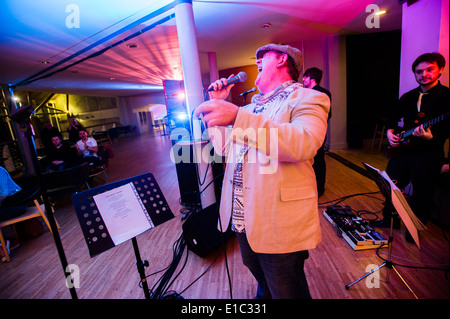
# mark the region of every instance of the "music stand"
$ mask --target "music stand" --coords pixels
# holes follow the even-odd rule
[[[426,228],[414,214],[400,190],[385,172],[375,168],[366,163],[362,163],[368,172],[371,179],[374,180],[387,201],[391,201],[396,210],[397,211],[392,213],[391,218],[390,233],[388,241],[388,259],[382,264],[351,283],[344,287],[348,290],[353,285],[378,270],[385,266],[387,267],[386,283],[389,283],[389,270],[393,269],[398,276],[415,298],[418,299],[417,295],[413,291],[406,282],[397,270],[391,261],[391,254],[393,239],[393,224],[394,214],[397,213],[400,218],[404,223],[419,249],[420,247],[418,232]]]
[[[43,187],[44,181],[33,137],[33,130],[30,117],[35,111],[32,105],[28,105],[15,109],[10,116],[12,121],[17,123],[20,127],[20,129],[26,138],[29,154],[31,158],[33,167],[38,181],[45,209],[45,213],[50,225],[51,231],[65,276],[66,283],[72,283],[73,281],[72,275],[69,269],[69,265],[66,257],[56,222],[48,196],[46,187]],[[78,299],[77,293],[74,285],[68,285],[67,286],[71,295],[72,299]]]
[[[73,195],[72,199],[77,215],[91,258],[128,240],[132,240],[138,270],[146,299],[151,299],[146,280],[144,266],[148,266],[148,261],[142,262],[136,236],[173,218],[174,216],[154,177],[150,172],[87,190]]]

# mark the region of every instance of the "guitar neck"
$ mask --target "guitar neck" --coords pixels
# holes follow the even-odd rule
[[[424,128],[425,129],[443,120],[449,115],[449,112],[447,112],[426,122],[422,124]],[[413,133],[418,126],[417,126],[402,133],[402,139],[407,138],[413,135]]]

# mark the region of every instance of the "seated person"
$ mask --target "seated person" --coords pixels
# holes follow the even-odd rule
[[[68,130],[69,136],[69,141],[73,144],[77,143],[77,142],[79,139],[79,131],[86,128],[80,123],[78,121],[76,118],[71,117],[69,120],[69,126],[67,132]]]
[[[5,198],[21,190],[20,186],[15,183],[11,178],[8,171],[0,165],[0,206],[1,204]]]
[[[51,138],[55,135],[60,133],[58,129],[51,124],[53,123],[49,120],[47,120],[43,123],[43,127],[40,132],[40,136],[41,142],[45,148],[45,151],[48,152],[48,151],[52,146],[52,142]]]
[[[21,191],[21,187],[14,182],[11,178],[8,171],[4,168],[0,166],[0,221],[4,221],[21,215],[26,212],[27,207],[26,204],[23,204],[16,206],[3,205],[5,201],[5,199],[12,195]]]
[[[47,162],[49,163],[45,171],[54,171],[66,169],[75,166],[79,160],[79,157],[75,148],[70,146],[62,141],[62,136],[59,134],[52,136],[52,147],[49,148],[47,156]]]
[[[96,166],[101,164],[100,158],[98,156],[98,146],[96,141],[93,137],[88,137],[88,132],[84,129],[80,129],[79,134],[80,140],[75,144],[76,150],[77,148],[78,155],[82,156],[84,161]]]

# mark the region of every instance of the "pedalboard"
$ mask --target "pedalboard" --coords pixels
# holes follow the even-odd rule
[[[374,249],[388,244],[388,240],[380,233],[375,230],[367,221],[357,216],[353,212],[350,206],[344,205],[330,205],[324,212],[324,216],[336,229],[339,237],[344,238],[349,245],[355,250]]]

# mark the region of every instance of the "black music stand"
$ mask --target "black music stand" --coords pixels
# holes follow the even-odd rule
[[[91,258],[129,239],[132,240],[133,247],[136,258],[137,266],[146,299],[151,299],[146,280],[144,266],[148,266],[148,262],[142,262],[136,238],[137,235],[161,224],[173,218],[174,216],[169,207],[154,177],[150,172],[140,175],[87,190],[73,195],[72,200]],[[148,226],[138,230],[132,229],[126,229],[126,233],[122,235],[119,242],[116,236],[108,229],[106,220],[110,218],[111,214],[115,214],[119,213],[112,208],[104,209],[99,209],[96,201],[97,195],[102,194],[106,195],[109,194],[115,195],[111,191],[116,190],[130,183],[136,197],[129,200],[136,200],[143,210],[135,214],[144,214],[148,221]],[[129,227],[124,223],[125,228]]]
[[[39,184],[42,197],[45,208],[45,213],[49,222],[51,230],[66,280],[66,285],[68,288],[71,295],[72,299],[78,299],[77,293],[74,285],[68,283],[73,283],[73,278],[68,266],[69,266],[64,250],[56,222],[48,196],[46,187],[42,187],[45,184],[38,158],[33,136],[34,135],[30,117],[35,111],[32,105],[28,105],[19,108],[13,111],[10,116],[12,121],[16,122],[20,127],[20,129],[26,138],[28,148],[34,170]]]
[[[398,276],[415,298],[418,299],[417,295],[413,291],[406,282],[397,270],[391,261],[391,254],[393,239],[393,224],[394,214],[397,213],[399,217],[404,223],[407,229],[410,233],[419,249],[420,247],[418,231],[426,229],[419,219],[415,216],[406,200],[399,189],[386,173],[377,169],[366,163],[362,163],[368,172],[371,179],[375,181],[381,192],[387,201],[391,201],[396,210],[391,216],[391,220],[390,233],[388,241],[388,259],[382,264],[351,283],[345,286],[346,289],[378,270],[385,266],[387,267],[386,283],[389,283],[389,270],[393,269]]]

